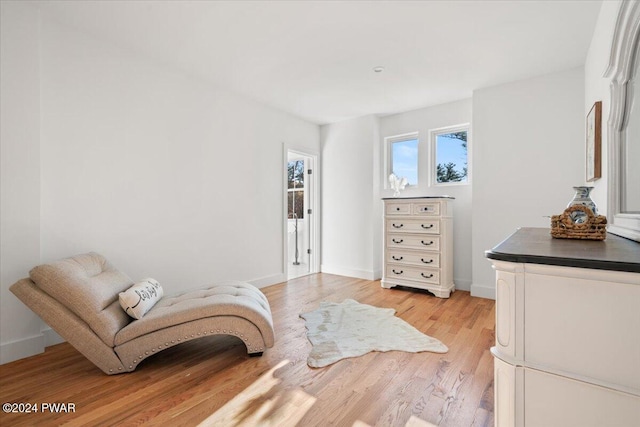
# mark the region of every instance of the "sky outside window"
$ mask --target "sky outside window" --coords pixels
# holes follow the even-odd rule
[[[467,151],[466,142],[458,138],[454,137],[454,134],[441,134],[436,136],[436,165],[440,165],[444,166],[451,165],[448,170],[447,178],[442,180],[439,175],[438,182],[467,182]],[[460,134],[464,133],[466,139],[466,132],[460,132]]]
[[[392,169],[393,173],[398,177],[403,177],[407,179],[409,185],[418,185],[418,139],[410,139],[391,143]]]

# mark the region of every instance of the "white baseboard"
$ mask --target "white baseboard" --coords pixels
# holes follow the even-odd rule
[[[43,353],[47,347],[65,342],[66,340],[59,335],[53,330],[47,327],[43,330],[41,335],[31,337],[7,343],[0,345],[0,364],[8,363],[17,360]]]
[[[496,292],[494,286],[488,286],[475,284],[471,284],[470,288],[471,296],[489,299],[496,300]]]
[[[336,266],[332,266],[323,264],[321,267],[321,272],[325,273],[358,278],[368,280],[377,280],[381,278],[381,271],[371,271],[354,269]]]
[[[457,279],[454,276],[455,289],[458,290],[466,291],[470,291],[472,282],[471,280]]]
[[[44,336],[45,347],[47,347],[65,342],[67,341],[59,335],[53,330],[51,328],[47,328],[42,331],[42,332]]]
[[[4,343],[0,345],[0,364],[3,364],[28,357],[38,354],[43,353],[45,348],[45,338],[43,334],[34,336],[15,341]]]
[[[286,275],[281,273],[276,275],[255,279],[249,281],[247,282],[259,288],[262,288],[268,286],[288,281]]]

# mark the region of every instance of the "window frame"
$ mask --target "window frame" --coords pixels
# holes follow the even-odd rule
[[[455,186],[470,185],[472,181],[471,141],[471,127],[469,122],[461,124],[434,129],[430,130],[430,136],[429,140],[431,157],[429,163],[429,176],[430,186],[436,187],[443,186]],[[464,131],[467,133],[467,172],[466,181],[438,182],[437,177],[437,136]]]
[[[420,176],[420,140],[418,131],[403,134],[390,136],[384,138],[385,150],[385,164],[384,187],[386,189],[390,189],[390,186],[388,178],[393,171],[393,161],[392,148],[394,143],[415,140],[417,141],[416,166],[416,183],[414,184],[409,183],[406,188],[419,188]]]

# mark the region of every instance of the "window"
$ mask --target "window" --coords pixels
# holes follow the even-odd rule
[[[407,179],[408,185],[418,186],[418,137],[417,133],[413,133],[399,136],[385,138],[388,149],[387,177],[392,173],[401,178],[403,177]]]
[[[296,160],[288,162],[288,218],[292,219],[296,218],[300,219],[304,218],[304,160]]]
[[[433,151],[433,160],[432,164],[433,182],[435,185],[442,184],[454,184],[456,183],[465,184],[469,182],[468,164],[468,125],[436,130],[431,132],[431,136]]]

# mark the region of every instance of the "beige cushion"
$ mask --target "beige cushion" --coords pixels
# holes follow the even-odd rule
[[[128,315],[135,319],[141,319],[163,296],[163,289],[156,279],[148,278],[136,283],[131,287],[125,291],[119,293],[119,301],[121,306]]]
[[[95,253],[89,253],[35,267],[30,272],[30,277],[37,286],[53,298],[57,300],[87,323],[106,345],[113,347],[116,333],[132,321],[122,309],[118,301],[118,294],[131,286],[133,281],[124,274],[115,269],[103,256]]]
[[[200,319],[217,316],[233,316],[246,319],[255,325],[261,331],[266,347],[272,347],[274,340],[273,323],[269,304],[263,293],[251,284],[235,281],[227,281],[206,289],[188,292],[180,295],[166,297],[159,301],[142,319],[132,322],[118,333],[115,340],[117,346],[155,331]]]

